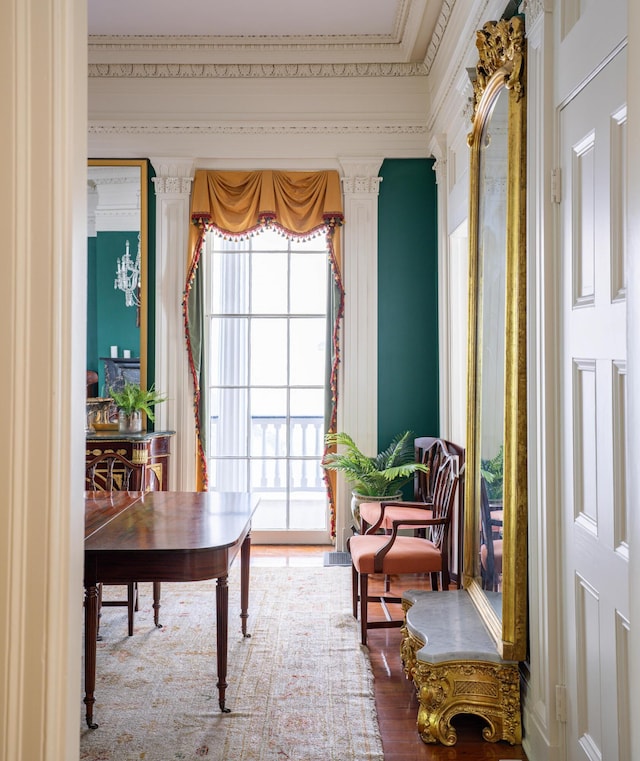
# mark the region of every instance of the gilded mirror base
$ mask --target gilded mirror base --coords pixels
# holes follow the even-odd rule
[[[413,680],[419,703],[417,725],[420,738],[426,743],[440,743],[447,746],[453,746],[457,740],[457,733],[451,722],[454,717],[460,714],[474,714],[485,720],[489,725],[482,730],[483,738],[491,743],[503,740],[512,744],[520,744],[522,740],[519,675],[517,664],[476,661],[450,661],[434,664],[416,659],[416,653],[425,645],[402,626],[401,654],[405,675]]]

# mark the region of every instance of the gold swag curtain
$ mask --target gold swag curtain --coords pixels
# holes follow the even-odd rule
[[[307,237],[325,230],[333,277],[330,299],[330,314],[331,350],[328,371],[328,396],[325,413],[325,429],[335,431],[337,408],[337,371],[339,360],[339,326],[343,311],[344,291],[342,286],[340,241],[339,228],[344,220],[339,174],[335,171],[307,172],[259,171],[220,171],[196,170],[192,189],[187,279],[183,299],[183,312],[188,359],[194,387],[194,411],[196,423],[199,489],[207,489],[206,427],[201,424],[207,419],[205,395],[201,395],[201,382],[205,376],[203,345],[203,285],[200,277],[199,264],[206,232],[214,228],[229,236],[244,236],[267,226],[277,227],[290,237]],[[335,534],[335,472],[325,474],[331,509],[331,534]]]

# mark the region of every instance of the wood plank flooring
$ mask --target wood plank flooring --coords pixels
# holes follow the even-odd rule
[[[474,717],[461,717],[453,722],[459,735],[455,746],[427,745],[417,736],[416,721],[418,705],[413,684],[405,679],[399,654],[400,632],[398,628],[369,630],[368,636],[370,655],[375,681],[375,697],[384,752],[385,761],[505,761],[514,759],[526,761],[526,756],[521,746],[512,746],[504,742],[490,743],[483,740],[481,734],[484,723]],[[325,552],[332,551],[334,547],[286,545],[271,546],[252,545],[252,565],[302,565],[313,566],[322,565]],[[428,582],[418,577],[407,581],[405,576],[403,583],[408,588],[428,588]],[[381,607],[374,605],[370,607],[370,619],[385,615]],[[394,618],[402,615],[398,607],[389,606],[389,611]],[[370,585],[374,595],[377,582],[372,581]]]

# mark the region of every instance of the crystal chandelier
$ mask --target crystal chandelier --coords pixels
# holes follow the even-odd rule
[[[121,290],[125,293],[125,303],[127,307],[135,306],[140,306],[139,290],[140,276],[140,263],[141,259],[140,248],[140,239],[138,236],[138,248],[135,263],[131,258],[129,250],[129,240],[126,241],[125,253],[122,257],[117,259],[116,277],[114,283],[114,289]]]

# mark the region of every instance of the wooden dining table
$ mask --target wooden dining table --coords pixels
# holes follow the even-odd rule
[[[93,729],[98,726],[93,719],[96,679],[96,663],[100,584],[126,584],[132,582],[178,582],[217,579],[216,590],[217,685],[221,712],[229,712],[225,704],[228,637],[228,574],[234,559],[240,551],[241,603],[241,628],[243,636],[247,636],[251,521],[259,499],[247,493],[188,492],[167,491],[134,492],[86,492],[85,497],[85,552],[84,575],[85,599],[85,704],[87,725]]]

